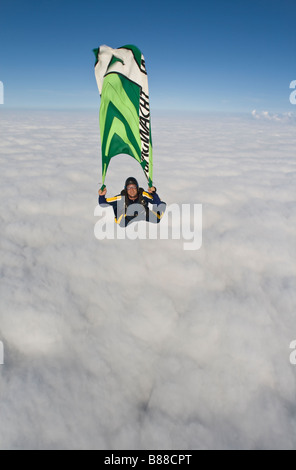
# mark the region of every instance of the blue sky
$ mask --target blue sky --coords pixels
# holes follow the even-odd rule
[[[129,43],[137,45],[144,54],[148,71],[152,109],[187,109],[197,111],[238,111],[267,110],[271,112],[295,111],[289,100],[291,81],[296,79],[296,62],[295,58],[296,40],[296,0],[185,0],[178,2],[154,1],[144,2],[132,0],[127,2],[90,0],[0,0],[0,79],[4,84],[5,107],[76,108],[96,108],[99,104],[99,97],[94,75],[94,57],[92,49],[104,43],[115,48]]]

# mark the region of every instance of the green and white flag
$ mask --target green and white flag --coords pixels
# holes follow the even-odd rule
[[[100,115],[100,126],[102,157],[102,179],[104,183],[108,166],[112,157],[119,154],[128,154],[135,158],[141,165],[150,186],[152,186],[153,165],[148,81],[144,58],[141,52],[136,46],[128,45],[115,50],[104,45],[94,50],[97,60],[95,67],[95,74],[99,91],[101,96]]]

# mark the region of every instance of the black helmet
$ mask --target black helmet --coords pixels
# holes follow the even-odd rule
[[[137,191],[139,190],[139,186],[137,181],[134,177],[130,177],[126,180],[125,184],[125,188],[123,189],[127,190],[127,186],[131,184],[132,184],[136,185],[137,189]]]

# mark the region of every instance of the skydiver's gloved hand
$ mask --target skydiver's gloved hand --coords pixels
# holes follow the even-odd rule
[[[98,192],[100,197],[101,196],[105,196],[107,192],[107,188],[105,186],[104,190],[101,190],[101,188]]]
[[[156,188],[153,186],[148,188],[148,192],[152,194],[156,192]]]

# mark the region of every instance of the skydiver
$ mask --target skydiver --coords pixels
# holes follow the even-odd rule
[[[109,205],[113,208],[115,218],[115,222],[122,227],[126,227],[129,223],[142,220],[156,224],[159,223],[166,209],[166,204],[161,201],[154,186],[149,187],[147,191],[139,187],[137,180],[133,177],[130,177],[126,180],[124,188],[119,195],[110,198],[106,198],[107,188],[101,189],[99,191],[99,203],[102,207]],[[152,205],[152,209],[149,208],[149,204]]]

